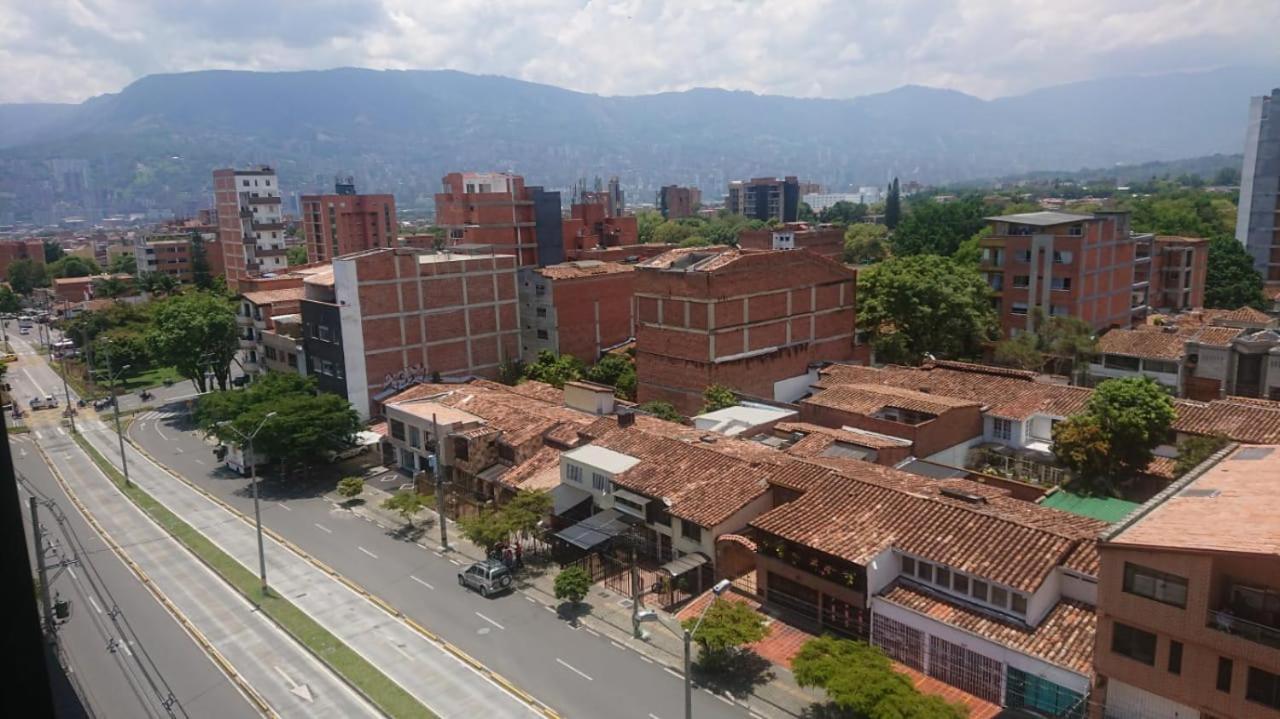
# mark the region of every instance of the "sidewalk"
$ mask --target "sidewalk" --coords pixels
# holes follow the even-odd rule
[[[587,630],[635,651],[683,677],[683,641],[672,632],[651,622],[645,623],[643,640],[632,637],[631,599],[607,590],[597,583],[584,603],[590,611],[579,615],[579,623]],[[821,691],[800,688],[786,666],[775,663],[769,668],[772,678],[765,683],[756,685],[750,693],[731,696],[734,702],[747,708],[753,715],[773,719],[789,719],[799,716],[814,703],[826,701]],[[366,483],[364,493],[354,503],[333,492],[324,495],[327,500],[387,529],[404,526],[404,520],[399,514],[382,508],[381,504],[391,494]],[[554,597],[554,564],[542,566],[529,565],[517,575],[517,588],[545,605],[559,610],[562,602]],[[447,526],[450,548],[460,559],[478,561],[484,558],[483,550],[462,537],[455,524],[450,520]],[[440,548],[435,510],[433,505],[414,516],[414,523],[428,528],[418,541],[418,545],[433,551]],[[679,622],[676,617],[655,608],[671,627]]]

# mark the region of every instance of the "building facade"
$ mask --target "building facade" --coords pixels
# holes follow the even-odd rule
[[[633,301],[635,265],[583,260],[538,268],[521,268],[519,275],[521,357],[527,362],[535,361],[541,351],[572,355],[590,366],[607,350],[622,344],[635,336]]]
[[[571,206],[570,217],[562,220],[564,256],[575,256],[582,251],[609,248],[634,246],[639,243],[637,217],[611,214],[611,196],[604,193],[585,193],[580,201]]]
[[[855,270],[809,252],[737,250],[721,247],[675,249],[638,265],[635,280],[637,328],[636,351],[639,402],[664,399],[685,413],[694,413],[701,407],[703,390],[717,383],[757,399],[792,401],[806,394],[819,362],[852,358],[855,350]]]
[[[304,279],[305,294],[301,307],[308,374],[317,376],[320,388],[345,396],[363,417],[368,417],[375,403],[405,386],[429,377],[496,376],[500,363],[519,357],[519,336],[516,264],[514,255],[472,255],[426,252],[412,248],[385,248],[346,255],[333,260],[331,271],[317,273]]]
[[[783,178],[754,178],[748,181],[733,181],[729,183],[726,199],[726,207],[730,213],[764,221],[772,219],[782,222],[795,222],[799,220],[799,210],[802,183],[794,175]]]
[[[1280,716],[1280,541],[1280,530],[1272,508],[1277,498],[1276,477],[1280,475],[1280,446],[1228,448],[1162,492],[1105,533],[1099,545],[1098,622],[1094,659],[1099,699],[1107,719],[1275,719]]]
[[[693,216],[701,203],[701,192],[698,188],[670,185],[662,187],[659,191],[656,204],[665,219],[676,219]]]
[[[1156,235],[1151,242],[1148,303],[1151,309],[1161,309],[1175,312],[1203,307],[1208,260],[1208,242],[1201,238]],[[1139,261],[1135,266],[1135,285],[1143,278],[1143,266]],[[1140,259],[1144,249],[1140,243],[1136,253]]]
[[[492,247],[494,251],[515,255],[520,266],[532,266],[558,263],[563,260],[563,239],[559,193],[526,186],[521,176],[508,173],[451,173],[443,178],[443,190],[435,196],[436,224],[445,230],[447,243],[451,246],[464,245],[480,245]]]
[[[308,262],[320,262],[353,252],[397,246],[398,226],[394,196],[390,194],[355,194],[354,185],[340,182],[336,189],[341,191],[331,195],[305,195],[300,199],[301,223],[307,250]]]
[[[1268,95],[1253,97],[1250,102],[1236,228],[1236,236],[1253,259],[1255,268],[1267,282],[1280,282],[1280,87]]]
[[[782,250],[803,249],[839,261],[843,254],[844,246],[844,229],[835,225],[811,225],[807,223],[789,223],[782,226],[756,230],[746,229],[739,231],[738,244],[742,249]]]
[[[285,230],[279,181],[273,168],[265,165],[251,170],[221,169],[213,171],[215,202],[218,220],[218,244],[221,251],[219,257],[228,286],[235,290],[241,277],[287,269],[287,250],[285,244]]]
[[[0,241],[0,276],[7,281],[8,277],[8,266],[16,260],[29,260],[42,268],[46,264],[45,259],[42,240],[34,239],[30,240],[10,240]]]
[[[134,247],[137,273],[161,273],[169,276],[179,283],[188,283],[192,281],[192,240],[190,235],[158,235],[138,238]]]

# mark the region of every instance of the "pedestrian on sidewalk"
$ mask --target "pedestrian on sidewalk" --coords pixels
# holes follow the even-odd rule
[[[515,560],[515,565],[517,569],[523,568],[522,549],[521,543],[517,541],[515,544],[514,554]]]

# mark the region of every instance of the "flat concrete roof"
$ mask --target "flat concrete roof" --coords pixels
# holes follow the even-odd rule
[[[620,474],[630,469],[641,461],[637,458],[606,448],[594,445],[587,445],[565,452],[563,456],[588,466],[599,468],[614,475]]]
[[[984,218],[989,221],[1000,221],[1012,223],[1047,227],[1063,224],[1068,224],[1097,219],[1092,215],[1087,215],[1059,212],[1041,211],[988,217]]]
[[[448,426],[456,424],[477,423],[484,423],[480,417],[456,408],[435,402],[411,401],[398,404],[391,404],[387,408],[398,410],[426,420],[431,421],[434,415],[436,422],[441,425]]]

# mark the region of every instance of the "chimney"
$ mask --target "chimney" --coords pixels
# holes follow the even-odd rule
[[[630,427],[635,424],[635,413],[629,409],[620,409],[617,413],[617,423],[620,428]]]

